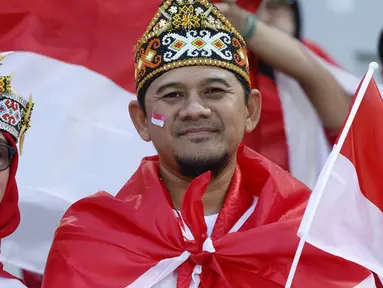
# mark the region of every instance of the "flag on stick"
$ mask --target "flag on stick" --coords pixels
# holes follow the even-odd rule
[[[377,63],[371,63],[369,69],[358,90],[351,110],[339,138],[322,171],[311,197],[298,232],[301,240],[285,287],[291,287],[292,282],[305,241],[324,251],[359,264],[383,277],[383,179],[382,175],[383,167],[383,101],[373,77],[374,70],[378,68]]]

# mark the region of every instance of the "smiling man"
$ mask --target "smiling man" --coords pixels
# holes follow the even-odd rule
[[[152,141],[159,155],[145,158],[136,172],[116,196],[101,192],[75,203],[65,214],[57,231],[48,259],[43,287],[179,287],[284,287],[298,242],[297,232],[310,192],[305,186],[277,166],[256,153],[240,145],[244,134],[254,129],[260,117],[261,98],[258,90],[251,90],[246,46],[242,37],[215,7],[206,0],[165,0],[142,38],[138,42],[135,59],[138,100],[130,103],[129,112],[138,133],[144,141]],[[322,252],[307,244],[296,277],[296,287],[354,287],[370,276],[370,272],[356,265]]]

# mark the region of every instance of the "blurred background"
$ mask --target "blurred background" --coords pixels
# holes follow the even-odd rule
[[[300,1],[302,8],[302,15],[304,24],[303,31],[304,38],[309,39],[322,46],[335,60],[342,67],[358,76],[362,76],[365,72],[368,65],[371,61],[377,61],[378,57],[377,52],[379,35],[383,28],[383,1],[377,0],[323,0],[319,1],[309,0]],[[377,82],[381,80],[376,77]]]

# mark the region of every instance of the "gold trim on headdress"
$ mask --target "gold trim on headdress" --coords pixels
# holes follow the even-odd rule
[[[30,122],[34,106],[32,94],[30,94],[29,99],[29,100],[26,106],[26,110],[23,118],[21,122],[20,139],[19,145],[20,155],[22,155],[23,146],[24,144],[25,134],[30,127],[31,127]]]
[[[146,31],[138,42],[135,57],[135,73],[137,93],[151,79],[166,71],[181,67],[199,65],[222,67],[238,74],[250,86],[250,80],[246,45],[242,36],[215,6],[206,0],[167,0],[162,3]]]

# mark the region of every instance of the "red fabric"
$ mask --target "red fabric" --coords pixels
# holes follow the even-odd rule
[[[30,0],[14,0],[10,1],[2,1],[0,12],[0,51],[31,51],[70,63],[82,65],[107,77],[129,91],[134,92],[135,88],[133,57],[134,53],[134,47],[155,14],[162,0],[139,1],[130,1],[110,0],[106,1],[84,0]],[[256,0],[239,0],[239,5],[254,11],[260,1]]]
[[[378,276],[375,274],[374,275],[376,286],[376,288],[383,288],[383,284],[380,280]]]
[[[110,0],[106,1],[84,0],[13,0],[11,1],[2,1],[0,12],[0,50],[17,51],[31,51],[70,63],[82,65],[106,76],[131,92],[135,91],[133,56],[134,56],[134,47],[155,14],[162,0],[138,1],[132,1]]]
[[[287,141],[285,131],[283,114],[283,110],[275,81],[266,75],[259,73],[254,74],[252,71],[252,84],[261,92],[262,98],[261,118],[256,128],[250,133],[246,133],[242,143],[277,164],[284,169],[288,171],[289,169],[289,163]]]
[[[18,165],[18,154],[16,153],[12,162],[9,168],[9,176],[7,186],[3,198],[0,203],[0,239],[10,235],[15,231],[19,224],[20,220],[20,214],[18,206],[18,190],[16,180],[16,173]],[[18,279],[2,269],[4,264],[0,263],[0,277]],[[17,147],[12,137],[7,133],[1,132],[9,143],[15,148]]]
[[[237,0],[236,4],[242,8],[245,9],[254,13],[258,8],[261,2],[261,0]],[[216,4],[216,3],[220,3],[223,1],[219,0],[210,0],[210,2]]]
[[[372,78],[348,134],[342,147],[341,153],[352,162],[357,172],[360,188],[364,196],[383,212],[383,183],[381,173],[383,170],[383,150],[382,146],[383,140],[383,132],[382,128],[383,122],[383,101],[374,79]]]
[[[146,157],[137,171],[115,198],[102,191],[75,203],[64,216],[55,236],[49,256],[42,287],[76,287],[80,288],[125,287],[163,259],[177,257],[186,250],[192,253],[192,258],[179,268],[180,277],[178,287],[188,287],[190,278],[188,274],[195,263],[203,264],[203,270],[201,287],[283,287],[298,243],[296,233],[310,193],[307,188],[277,166],[246,147],[240,147],[238,154],[238,166],[212,236],[216,253],[208,255],[201,253],[201,244],[206,237],[206,227],[204,223],[201,198],[210,179],[210,173],[205,173],[193,181],[185,194],[181,209],[182,215],[197,240],[187,241],[183,239],[177,220],[174,216],[168,194],[158,177],[159,168],[158,157]],[[295,279],[296,287],[353,287],[369,276],[369,271],[307,245],[304,251]],[[233,223],[250,204],[252,196],[259,196],[259,201],[254,212],[237,233],[225,234]]]
[[[42,284],[42,275],[34,273],[29,271],[23,270],[22,272],[23,278],[25,285],[29,288],[41,288]]]
[[[251,12],[254,13],[258,10],[258,8],[261,2],[261,0],[237,0],[237,4],[238,6]]]

